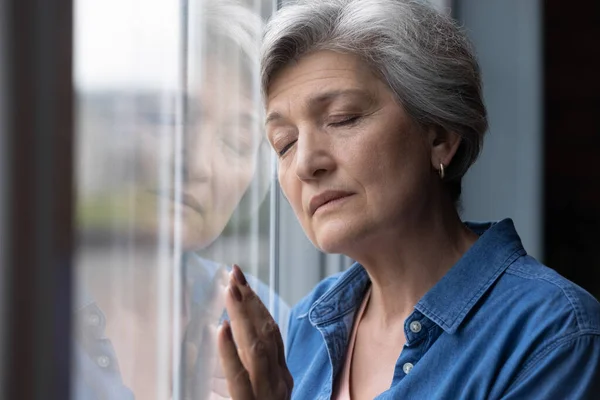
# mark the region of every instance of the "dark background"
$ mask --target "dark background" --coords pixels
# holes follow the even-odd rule
[[[575,2],[566,2],[562,0],[544,0],[544,108],[545,175],[544,184],[544,237],[545,263],[600,298],[600,131],[598,118],[600,114],[600,43],[600,0],[582,0]]]

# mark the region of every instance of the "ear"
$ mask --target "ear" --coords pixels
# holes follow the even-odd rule
[[[458,134],[446,130],[441,127],[433,127],[428,131],[429,142],[431,149],[431,164],[435,170],[439,170],[442,163],[445,168],[450,164],[458,149],[462,139]]]

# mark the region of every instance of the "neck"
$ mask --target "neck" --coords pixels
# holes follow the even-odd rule
[[[477,235],[472,232],[462,223],[453,204],[449,202],[445,206],[425,208],[408,223],[403,223],[371,238],[365,244],[357,247],[369,250],[351,256],[363,266],[369,274],[372,284],[372,292],[367,311],[370,316],[385,326],[404,324],[404,320],[411,314],[416,304],[448,271],[462,256],[477,239]]]

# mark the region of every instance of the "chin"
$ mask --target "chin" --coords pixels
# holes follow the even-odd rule
[[[314,230],[311,240],[316,247],[323,252],[335,254],[343,254],[347,255],[351,250],[361,235],[361,229],[339,220],[329,222],[323,226],[321,226]]]
[[[186,224],[182,226],[181,239],[181,245],[182,251],[197,251],[206,248],[218,238],[220,231],[215,231],[207,228],[208,227],[191,224]]]

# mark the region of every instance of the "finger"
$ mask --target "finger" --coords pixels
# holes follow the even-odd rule
[[[277,353],[279,366],[282,376],[289,391],[290,395],[294,384],[293,378],[287,366],[287,361],[285,355],[285,350],[283,341],[281,333],[278,326],[276,324],[276,331],[272,333],[271,339],[275,342],[277,349]]]
[[[234,271],[230,276],[226,299],[226,306],[230,319],[234,337],[239,349],[241,350],[241,357],[243,364],[247,361],[244,353],[256,346],[258,341],[267,341],[269,333],[273,332],[275,324],[258,297],[250,287],[246,284],[240,285],[238,279],[234,278],[235,271],[240,269],[234,266]],[[273,345],[267,347],[273,347],[271,353],[277,351]],[[246,368],[250,367],[245,364]]]
[[[211,384],[211,388],[213,393],[220,398],[230,398],[230,396],[227,387],[227,381],[224,374],[223,369],[220,362],[216,362],[214,367],[212,377]]]
[[[225,304],[224,303],[224,291],[228,282],[228,275],[226,269],[222,267],[216,271],[212,281],[211,286],[206,298],[204,311],[209,317],[211,321],[217,321],[221,318]]]
[[[234,265],[234,270],[230,278],[228,294],[226,304],[231,320],[231,324],[241,360],[248,372],[256,394],[265,395],[272,392],[282,378],[278,358],[278,352],[276,338],[280,338],[278,327],[258,297],[246,283],[238,267]]]
[[[269,370],[268,375],[270,382],[270,388],[264,388],[256,387],[257,393],[267,395],[286,393],[283,398],[287,399],[293,386],[293,379],[287,367],[281,334],[277,325],[272,321],[264,325],[262,334],[266,343],[270,343],[275,347],[275,351],[269,356]],[[262,392],[261,389],[269,390],[267,392]],[[282,398],[278,396],[276,398]]]
[[[254,322],[256,331],[261,335],[265,337],[267,341],[275,343],[277,354],[277,359],[280,366],[287,370],[287,365],[285,355],[284,345],[281,333],[279,327],[275,322],[271,314],[253,290],[249,286],[243,273],[238,265],[234,263],[231,274],[235,281],[239,284],[242,295],[251,298],[255,307],[249,307],[248,311],[250,315],[250,319]]]
[[[287,370],[287,364],[285,356],[285,349],[281,332],[279,327],[274,321],[270,327],[266,327],[265,329],[267,333],[276,346],[277,352],[277,356],[278,362],[281,367],[285,367]]]
[[[210,390],[210,382],[215,366],[218,362],[218,358],[216,350],[216,326],[208,325],[203,330],[202,340],[198,343],[186,342],[183,343],[182,371],[181,375],[182,385],[185,391],[184,399],[194,399],[205,398]]]
[[[224,294],[227,283],[227,274],[224,268],[220,268],[215,274],[205,297],[205,301],[200,304],[194,304],[192,311],[192,316],[187,328],[185,336],[185,340],[194,343],[198,346],[202,338],[203,330],[206,325],[211,324],[217,325],[223,313],[225,305],[225,296]]]
[[[210,383],[215,366],[218,362],[218,355],[216,350],[217,334],[217,327],[213,325],[207,325],[204,330],[204,334],[198,350],[198,355],[195,361],[193,371],[193,377],[190,383],[190,393],[192,393],[194,399],[198,399],[205,398],[206,394],[210,391]]]
[[[275,351],[271,360],[274,369],[276,363],[281,369],[285,369],[287,372],[287,364],[285,358],[285,352],[281,333],[279,327],[268,312],[262,321],[264,321],[260,327],[256,327],[259,329],[259,335],[263,337],[266,342],[270,343],[275,347]],[[277,378],[275,375],[271,374],[271,378]]]
[[[181,378],[185,381],[181,384],[185,391],[186,398],[206,398],[210,390],[210,380],[215,367],[218,363],[216,351],[216,337],[217,325],[223,313],[225,297],[224,292],[227,281],[227,272],[222,268],[215,273],[202,304],[194,304],[192,317],[186,329],[182,349],[182,369]]]
[[[269,336],[277,332],[278,328],[273,318],[261,300],[248,284],[244,275],[239,266],[234,264],[229,279],[229,286],[237,286],[244,300],[244,309],[249,318],[252,323],[257,334]]]
[[[250,377],[248,372],[242,363],[233,339],[231,327],[226,320],[221,327],[218,334],[218,345],[221,363],[227,382],[228,390],[232,398],[238,400],[254,400],[254,395]]]

